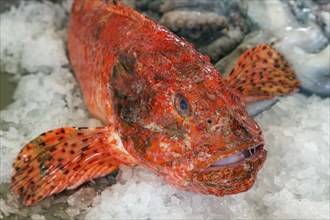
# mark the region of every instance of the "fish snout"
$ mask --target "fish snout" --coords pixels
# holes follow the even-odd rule
[[[232,132],[235,137],[243,141],[247,140],[251,140],[249,139],[253,138],[253,135],[251,131],[247,126],[246,124],[236,121],[238,120],[233,120],[230,126]]]
[[[224,136],[233,136],[240,139],[244,140],[251,139],[256,130],[260,130],[258,126],[253,124],[255,124],[256,123],[247,122],[242,120],[238,120],[233,117],[210,117],[205,120],[206,126],[209,132],[213,134],[216,133],[220,134]]]

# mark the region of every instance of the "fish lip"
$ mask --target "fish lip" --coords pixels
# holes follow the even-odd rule
[[[218,171],[227,168],[232,168],[240,165],[252,160],[254,160],[259,157],[262,157],[266,152],[264,149],[264,144],[263,142],[261,143],[252,145],[252,146],[248,148],[234,153],[230,155],[225,158],[218,157],[215,161],[216,162],[210,162],[208,166],[200,170],[200,172]],[[244,158],[238,160],[232,163],[224,164],[226,165],[222,165],[212,166],[220,160],[235,156],[235,155],[244,154],[244,152],[252,149],[256,149],[256,152],[253,154],[247,157],[244,156]],[[214,161],[214,159],[211,160]]]

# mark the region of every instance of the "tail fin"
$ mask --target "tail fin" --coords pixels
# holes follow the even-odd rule
[[[294,71],[290,69],[289,63],[285,60],[283,56],[276,51],[270,46],[265,44],[261,44],[254,48],[248,50],[242,55],[227,79],[229,86],[237,91],[240,95],[243,102],[248,103],[263,100],[271,99],[277,96],[288,94],[298,90],[300,84]]]
[[[25,205],[29,206],[53,194],[58,193],[66,189],[74,189],[83,183],[92,179],[106,175],[118,168],[121,163],[133,165],[135,162],[121,146],[118,140],[117,134],[112,132],[107,127],[91,129],[85,128],[76,128],[69,127],[58,129],[44,133],[39,136],[26,145],[18,155],[14,164],[15,173],[12,178],[12,192],[17,196],[21,197]]]

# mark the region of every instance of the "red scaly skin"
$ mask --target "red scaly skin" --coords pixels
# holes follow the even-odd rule
[[[89,111],[105,123],[115,123],[125,147],[130,154],[137,158],[140,164],[165,177],[167,181],[180,188],[220,196],[241,192],[251,187],[266,157],[266,151],[260,148],[258,156],[233,167],[220,170],[202,171],[218,160],[238,153],[258,145],[263,145],[263,138],[259,128],[240,103],[239,99],[232,93],[219,73],[205,56],[195,51],[193,45],[176,36],[166,29],[119,2],[108,6],[101,1],[96,4],[86,1],[86,5],[76,1],[73,7],[69,28],[68,42],[71,61],[85,98]],[[182,95],[188,102],[189,112],[184,116],[176,110],[175,98]]]

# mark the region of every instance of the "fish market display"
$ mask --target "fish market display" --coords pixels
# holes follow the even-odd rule
[[[228,196],[220,197],[183,190],[172,186],[162,175],[157,175],[141,165],[135,166],[120,165],[118,171],[85,183],[73,190],[64,190],[30,206],[26,206],[12,194],[10,180],[14,171],[12,164],[23,146],[41,133],[57,128],[72,126],[91,128],[101,127],[106,125],[89,113],[68,57],[67,36],[72,0],[20,1],[6,1],[19,3],[0,12],[0,74],[8,74],[17,86],[12,103],[0,112],[0,219],[204,219],[329,219],[330,188],[329,184],[330,150],[329,98],[304,92],[268,100],[248,103],[247,108],[250,114],[259,114],[253,118],[260,127],[263,133],[267,158],[254,184],[248,191]],[[286,53],[296,49],[290,45],[300,41],[299,46],[310,55],[318,56],[318,51],[312,48],[327,46],[323,39],[326,34],[330,4],[328,0],[284,1],[272,0],[273,4],[290,9],[282,11],[266,2],[262,4],[257,4],[250,1],[227,1],[224,9],[215,9],[213,1],[126,0],[140,12],[159,23],[163,15],[174,11],[185,11],[175,14],[179,19],[188,22],[192,14],[201,16],[192,21],[193,27],[178,23],[180,32],[173,30],[170,22],[167,28],[194,44],[197,51],[222,37],[215,32],[238,27],[236,23],[231,26],[230,14],[237,12],[241,15],[235,22],[241,21],[246,32],[242,28],[242,42],[237,42],[228,35],[224,35],[232,44],[221,44],[230,52],[243,42],[232,58],[221,49],[215,52],[220,53],[219,58],[226,56],[226,60],[222,60],[221,72],[226,79],[243,53],[259,44],[272,43],[279,50],[278,39],[285,39],[290,30],[281,32],[281,38],[275,36],[277,32],[270,32],[267,36],[269,40],[248,44],[248,40],[263,32],[265,28],[277,27],[276,22],[281,22],[284,30],[291,25],[291,19],[281,20],[280,17],[289,16],[299,20],[298,27],[302,27],[304,22],[315,25],[302,31],[295,31],[296,35],[290,35],[291,43],[287,42],[288,49],[280,52],[288,59]],[[218,25],[214,33],[207,22],[210,16],[216,18],[226,17],[229,22]],[[316,72],[318,66],[326,67],[329,63],[328,59],[318,59],[314,61],[310,60],[311,68],[305,72]],[[273,22],[263,26],[256,23],[267,20],[274,15]],[[204,43],[193,36],[203,30]],[[298,56],[293,61],[305,65],[306,61],[302,62],[303,56]],[[246,13],[250,3],[253,3],[253,12]],[[258,13],[262,19],[253,20],[254,13]],[[312,43],[303,43],[303,40],[313,38]],[[63,157],[62,165],[70,158]],[[239,6],[234,11],[230,4]],[[233,88],[226,83],[229,90],[233,93]],[[211,58],[214,65],[219,60]],[[216,24],[216,19],[209,24]],[[190,16],[188,20],[183,17]]]
[[[281,55],[268,45],[259,45],[245,52],[225,81],[212,64],[207,57],[197,52],[191,44],[173,34],[162,26],[145,17],[119,1],[111,1],[107,4],[103,1],[76,0],[73,5],[68,30],[68,46],[71,63],[82,91],[87,107],[92,115],[100,119],[107,126],[89,128],[65,127],[45,132],[27,144],[18,155],[14,164],[15,173],[12,178],[13,193],[22,198],[25,205],[32,205],[48,196],[66,189],[74,189],[86,181],[111,173],[122,164],[130,166],[141,165],[162,176],[171,184],[181,189],[219,196],[233,194],[247,190],[252,186],[266,158],[263,137],[259,127],[244,109],[246,103],[269,99],[296,91],[299,85],[294,73]]]

